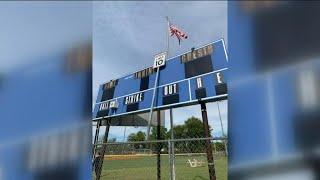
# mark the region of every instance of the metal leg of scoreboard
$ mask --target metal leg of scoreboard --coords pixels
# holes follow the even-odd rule
[[[96,145],[98,141],[99,133],[101,125],[101,120],[98,120],[96,125],[95,138],[94,136],[93,151],[92,162],[92,166],[93,168],[92,168],[96,173],[96,168],[94,167],[97,167],[97,164],[99,159],[97,155],[98,149],[97,145]]]
[[[96,180],[100,180],[101,173],[102,169],[103,162],[104,160],[104,156],[106,151],[107,145],[104,143],[107,143],[109,131],[110,129],[110,125],[109,120],[107,120],[105,134],[104,133],[103,143],[101,151],[99,150],[100,153],[98,157],[97,162],[94,168],[95,168],[96,176]]]
[[[214,162],[212,150],[211,140],[210,139],[206,139],[205,141],[206,147],[207,160],[208,164],[208,168],[209,172],[210,180],[216,180],[216,178]],[[207,111],[205,102],[201,101],[199,101],[199,102],[201,106],[201,110],[203,122],[205,135],[205,138],[209,138],[211,137],[210,134],[209,126],[208,122]]]
[[[96,156],[97,146],[94,145],[98,142],[99,133],[101,124],[101,120],[99,120],[98,122],[97,120],[95,135],[94,139],[93,152],[93,158],[92,156],[93,160],[94,160]]]
[[[157,145],[158,149],[157,147],[157,179],[160,180],[161,180],[161,158],[160,154],[161,154],[162,145],[163,144],[159,143]],[[158,110],[157,113],[157,140],[161,140],[161,138],[162,140],[160,131],[161,129],[161,123],[160,114],[160,110]]]

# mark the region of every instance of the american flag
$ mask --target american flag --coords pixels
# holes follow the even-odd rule
[[[183,31],[179,29],[175,26],[171,24],[169,27],[170,28],[169,30],[171,34],[170,36],[171,36],[175,35],[177,38],[179,42],[179,46],[180,45],[180,41],[181,43],[182,39],[186,39],[188,38],[187,34],[183,32]]]

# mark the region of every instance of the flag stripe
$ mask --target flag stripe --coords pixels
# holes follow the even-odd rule
[[[182,40],[183,39],[187,39],[188,37],[183,31],[179,29],[175,26],[174,25],[170,25],[169,30],[171,34],[169,35],[171,36],[175,35],[177,38],[179,42],[179,45]]]

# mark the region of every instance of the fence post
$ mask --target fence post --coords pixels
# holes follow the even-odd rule
[[[171,147],[171,143],[169,139],[168,141],[168,149],[169,163],[170,168],[169,171],[169,176],[170,180],[174,179],[172,177],[173,174],[172,173],[172,156]]]
[[[170,119],[171,135],[171,141],[169,141],[170,143],[170,152],[171,150],[170,157],[170,162],[171,178],[173,180],[175,180],[175,154],[174,143],[173,138],[174,140],[173,122],[173,113],[171,107],[170,109]]]
[[[214,163],[212,150],[211,141],[209,138],[211,137],[210,134],[209,126],[208,121],[206,106],[205,102],[201,101],[199,101],[200,105],[201,105],[201,109],[202,117],[203,121],[205,138],[208,138],[205,140],[206,146],[206,150],[208,165],[210,180],[216,180],[215,169]]]
[[[217,100],[217,104],[219,116],[221,126],[222,132],[223,137],[226,137],[226,135],[224,131],[222,120],[220,110],[219,103]],[[224,139],[223,141],[225,149],[225,155],[228,156],[227,143]]]
[[[216,143],[213,139],[213,148],[214,154],[218,154],[216,153],[218,152],[216,148]]]
[[[157,179],[160,180],[161,180],[161,155],[160,157],[161,151],[161,142],[159,143],[157,143],[158,148],[157,149]],[[162,129],[160,129],[161,125],[160,114],[160,110],[158,110],[157,113],[157,140],[160,140],[161,139],[160,135],[161,136],[160,130]]]

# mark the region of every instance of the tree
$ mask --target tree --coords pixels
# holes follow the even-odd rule
[[[174,134],[174,138],[177,139],[200,138],[204,137],[204,131],[203,124],[201,120],[197,118],[192,116],[185,121],[183,125],[178,125],[173,127]],[[183,141],[175,143],[175,147],[181,152],[201,152],[205,151],[205,144],[203,140],[201,141]],[[171,135],[171,130],[167,133]]]
[[[187,138],[193,138],[204,137],[204,129],[203,124],[201,120],[197,118],[192,116],[191,118],[187,119],[187,121],[185,121],[185,130]],[[210,130],[210,125],[209,128]]]
[[[167,143],[152,143],[151,146],[149,146],[150,149],[154,151],[158,150],[158,148],[167,150],[168,146]],[[162,126],[160,126],[160,135],[159,139],[161,140],[169,138],[168,137],[168,135],[167,128],[166,128]],[[157,127],[154,127],[151,129],[150,140],[158,140],[157,135]]]
[[[138,131],[136,135],[136,141],[145,141],[146,138],[146,134],[144,132],[140,131]]]
[[[195,138],[204,137],[204,131],[203,124],[201,120],[193,116],[192,116],[185,121],[183,125],[178,125],[173,127],[174,134],[174,138],[176,139]],[[170,135],[171,133],[171,129],[167,134]],[[210,125],[209,128],[210,130]],[[211,135],[211,132],[210,133]]]
[[[116,138],[110,138],[112,139],[108,140],[108,143],[115,143],[116,142]]]
[[[174,137],[176,139],[181,139],[186,138],[185,126],[183,125],[178,125],[173,127]],[[168,133],[168,136],[169,134],[171,138],[171,133],[172,129],[170,129]]]
[[[146,137],[146,134],[144,132],[140,131],[136,132],[138,133],[131,133],[128,137],[128,141],[130,142],[145,141]],[[134,143],[134,148],[137,149],[145,148],[145,143],[140,143],[142,144],[136,143]]]
[[[160,139],[167,139],[168,135],[167,128],[166,128],[162,126],[160,126]],[[157,127],[153,127],[151,131],[150,138],[150,140],[157,140]]]
[[[144,141],[146,136],[144,132],[140,131],[136,132],[138,133],[133,133],[129,134],[128,139],[129,142],[142,141]]]
[[[224,152],[225,150],[225,146],[224,142],[218,142],[220,141],[214,143],[216,148],[216,151]]]

